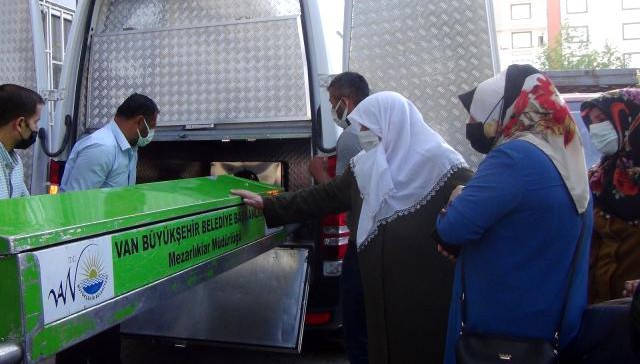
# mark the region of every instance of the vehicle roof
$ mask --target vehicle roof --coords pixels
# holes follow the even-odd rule
[[[599,92],[595,92],[597,93],[571,93],[561,94],[565,102],[581,102],[589,100],[597,97],[603,94]]]

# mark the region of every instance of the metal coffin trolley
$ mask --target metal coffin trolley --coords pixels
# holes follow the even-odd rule
[[[294,318],[287,318],[297,322],[295,329],[300,337],[306,299],[307,279],[306,249],[271,249],[282,244],[286,237],[283,229],[267,229],[262,212],[242,204],[240,198],[229,194],[230,189],[239,188],[246,189],[265,195],[279,193],[276,187],[229,176],[211,178],[197,178],[137,185],[132,187],[85,191],[5,200],[0,202],[0,363],[25,362],[38,362],[101,331],[135,316],[145,310],[175,298],[202,283],[217,280],[219,275],[252,260],[277,259],[284,254],[290,259],[282,259],[282,267],[295,273],[294,292],[288,295]],[[258,264],[249,262],[250,267],[267,266],[263,274],[256,274],[255,269],[240,267],[231,271],[229,276],[243,282],[242,272],[269,279],[269,272],[278,271],[277,264]],[[243,339],[236,329],[231,335],[240,343]],[[227,278],[226,286],[234,283]],[[164,312],[169,317],[174,312]]]

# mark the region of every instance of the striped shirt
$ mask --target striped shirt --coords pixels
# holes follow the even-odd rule
[[[30,195],[24,182],[24,175],[22,161],[15,151],[8,152],[0,141],[0,199],[28,196]]]

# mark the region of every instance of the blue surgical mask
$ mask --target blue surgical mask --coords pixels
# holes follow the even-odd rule
[[[603,121],[598,123],[592,124],[589,127],[591,138],[598,151],[605,155],[613,155],[618,151],[619,147],[618,135],[613,125],[610,121]]]
[[[137,144],[138,147],[143,147],[149,144],[152,140],[154,136],[155,130],[156,129],[151,129],[148,125],[146,121],[146,119],[143,119],[146,129],[147,127],[148,134],[146,137],[142,137],[140,132],[141,131],[137,130],[139,137]]]
[[[358,137],[361,148],[366,152],[376,147],[380,142],[380,140],[378,136],[370,130],[364,131],[358,131]]]

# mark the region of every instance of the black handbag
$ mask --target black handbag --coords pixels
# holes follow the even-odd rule
[[[456,359],[458,364],[492,364],[496,363],[539,364],[545,364],[558,363],[558,354],[556,346],[543,339],[531,339],[478,334],[464,332],[459,338],[456,344]]]
[[[586,214],[582,213],[582,226],[578,241],[573,258],[565,298],[564,308],[556,329],[553,342],[542,339],[526,338],[483,334],[469,332],[464,326],[466,312],[465,285],[464,256],[461,265],[461,284],[462,288],[461,303],[461,314],[462,322],[461,333],[456,343],[456,358],[457,364],[493,364],[498,363],[503,364],[507,363],[518,364],[549,364],[558,363],[559,341],[559,328],[563,319],[570,290],[570,286],[575,270],[576,258],[584,247],[582,242],[585,232],[586,222]]]

